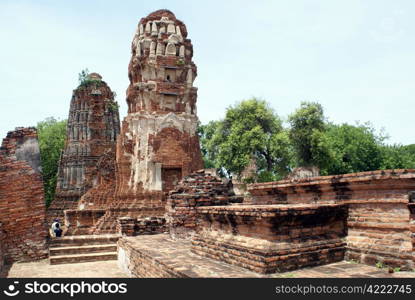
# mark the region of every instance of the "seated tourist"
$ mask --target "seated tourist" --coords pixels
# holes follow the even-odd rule
[[[60,228],[60,224],[58,219],[55,219],[53,223],[52,222],[51,231],[51,235],[54,237],[61,237],[62,233],[62,229]]]

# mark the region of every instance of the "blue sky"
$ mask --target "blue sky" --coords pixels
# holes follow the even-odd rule
[[[186,25],[194,46],[194,60],[198,67],[198,76],[194,84],[199,88],[198,115],[203,124],[223,117],[226,107],[253,96],[267,100],[279,115],[285,118],[297,108],[302,101],[317,101],[321,103],[329,120],[338,123],[371,122],[378,131],[383,127],[390,136],[389,143],[414,144],[415,76],[415,1],[356,0],[340,1],[327,0],[261,1],[183,1],[100,1],[96,0],[82,1],[39,1],[0,0],[0,85],[2,92],[0,99],[0,139],[17,126],[30,126],[50,116],[62,119],[67,118],[72,90],[77,87],[78,73],[84,68],[100,73],[117,95],[117,100],[121,106],[121,120],[126,114],[125,92],[129,83],[127,73],[132,38],[140,18],[157,9],[166,8],[172,10]]]

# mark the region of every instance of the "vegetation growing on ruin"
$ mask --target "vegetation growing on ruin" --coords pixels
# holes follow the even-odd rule
[[[90,73],[87,67],[78,74],[78,78],[79,84],[78,88],[83,88],[91,85],[95,85],[96,88],[100,87],[103,83],[101,80],[91,79],[88,77]]]
[[[42,173],[44,184],[44,188],[46,205],[49,206],[54,197],[55,193],[57,176],[59,159],[64,146],[66,134],[66,120],[60,121],[53,118],[48,118],[37,124],[38,137],[41,157]]]
[[[119,109],[119,105],[116,101],[108,99],[106,99],[108,110],[109,108],[109,111],[113,112],[117,112]]]

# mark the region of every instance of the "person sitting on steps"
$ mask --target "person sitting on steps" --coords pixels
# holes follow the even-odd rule
[[[51,233],[52,237],[61,237],[62,233],[62,231],[59,221],[59,219],[55,219],[53,223],[52,224],[51,229]]]

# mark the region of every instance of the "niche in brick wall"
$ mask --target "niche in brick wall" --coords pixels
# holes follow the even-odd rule
[[[163,167],[162,170],[162,190],[166,192],[173,190],[174,188],[182,178],[182,169],[179,167]]]

